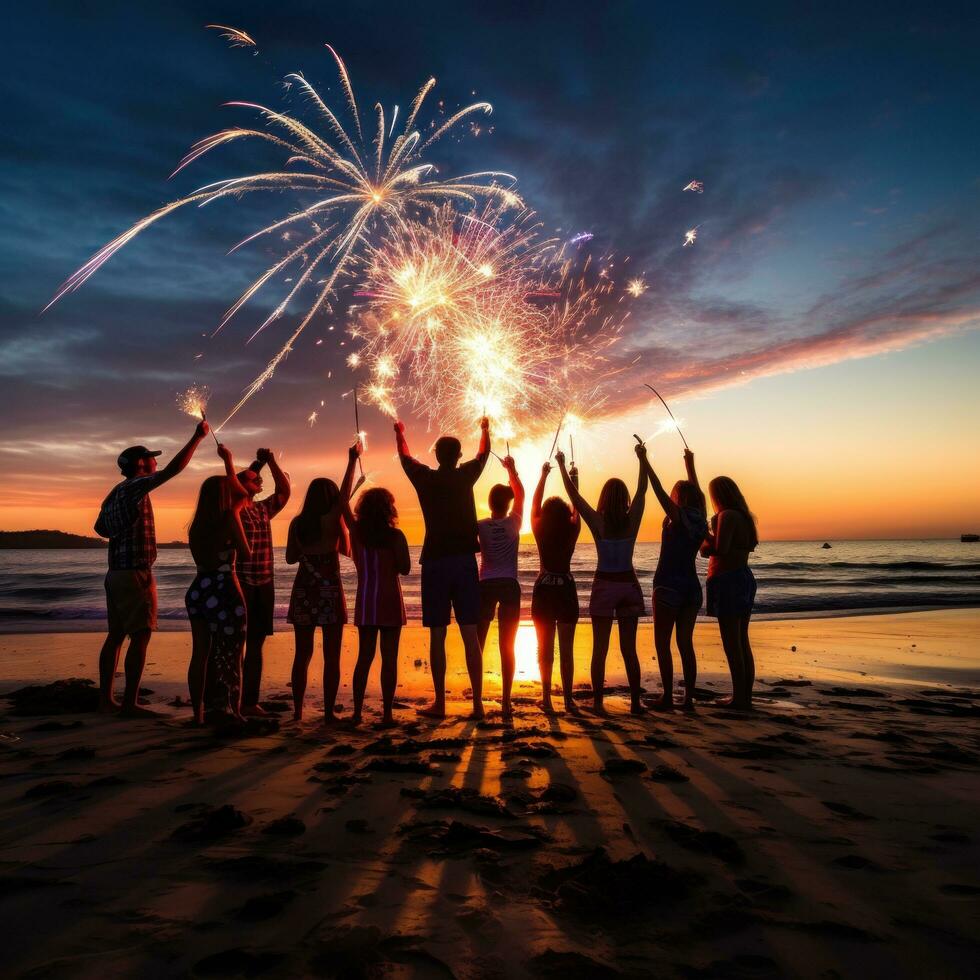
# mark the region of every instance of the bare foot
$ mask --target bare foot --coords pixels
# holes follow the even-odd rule
[[[485,710],[482,702],[478,703],[475,703],[472,711],[468,717],[472,720],[484,720],[485,716]]]
[[[587,711],[601,717],[607,717],[609,716],[607,711],[602,703],[593,703],[593,705],[586,708]]]
[[[643,715],[647,713],[647,709],[639,702],[635,702],[631,704],[630,713],[637,716]],[[672,710],[670,709],[662,709],[665,710]]]
[[[555,716],[557,713],[553,705],[550,701],[542,701],[537,701],[536,705],[546,716]]]
[[[291,721],[297,724],[301,723],[303,720],[303,716],[302,711],[294,711]]]
[[[253,705],[243,705],[241,709],[241,714],[246,717],[269,717],[269,712],[257,704]]]
[[[434,703],[428,707],[416,709],[418,715],[425,717],[440,719],[444,719],[446,716],[445,706],[438,703]]]
[[[392,717],[385,717],[376,727],[384,730],[398,728],[400,724]]]
[[[119,702],[111,698],[107,700],[100,699],[97,711],[103,714],[113,714],[119,711],[121,706]]]
[[[505,704],[503,702],[501,705],[501,714],[502,718],[509,719],[513,717],[513,710],[511,705],[509,702]]]
[[[673,711],[674,707],[672,698],[665,693],[658,699],[649,705],[650,709],[659,712],[668,712]]]
[[[680,710],[687,712],[693,712],[696,710],[695,705],[693,698],[685,698],[679,706]]]
[[[361,724],[362,720],[362,716],[360,712],[357,712],[352,715],[349,722],[352,727],[355,727]]]
[[[565,713],[575,716],[580,716],[582,711],[574,701],[565,701]]]
[[[323,721],[323,725],[328,726],[333,725],[339,721],[338,717],[331,711],[325,711]]]
[[[138,705],[126,706],[121,707],[119,713],[120,717],[153,719],[161,717],[160,713]]]

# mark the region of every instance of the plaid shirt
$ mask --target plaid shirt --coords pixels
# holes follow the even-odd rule
[[[251,549],[251,555],[247,558],[238,557],[237,570],[241,583],[253,586],[258,586],[273,581],[273,556],[271,526],[270,521],[281,510],[275,494],[261,501],[253,501],[250,505],[243,507],[240,513],[245,535]]]
[[[109,539],[108,548],[108,566],[110,570],[144,570],[152,568],[157,556],[154,516],[149,494],[158,482],[152,476],[127,479],[118,484],[104,500],[95,528],[96,533]]]

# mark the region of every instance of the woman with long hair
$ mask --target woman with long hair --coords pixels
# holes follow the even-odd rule
[[[598,562],[590,599],[590,611],[593,627],[593,648],[591,670],[593,693],[593,712],[605,716],[604,699],[605,666],[613,620],[618,621],[620,646],[630,690],[631,714],[644,713],[640,698],[641,675],[636,646],[638,618],[645,613],[645,602],[633,565],[633,552],[644,510],[647,476],[644,447],[640,444],[635,450],[640,461],[637,489],[632,500],[624,482],[617,478],[608,479],[603,487],[595,510],[583,499],[565,467],[564,455],[560,450],[555,455],[569,499],[592,533],[597,548]]]
[[[684,459],[688,479],[676,481],[669,496],[648,459],[643,460],[651,486],[665,513],[662,528],[660,554],[653,581],[654,643],[664,691],[655,710],[673,710],[673,666],[670,637],[675,632],[684,675],[683,708],[693,709],[697,672],[697,664],[693,641],[695,622],[703,601],[703,595],[695,564],[696,557],[708,530],[705,497],[699,486],[692,453],[686,449]]]
[[[571,573],[570,562],[580,533],[581,523],[578,512],[560,497],[552,496],[542,503],[545,485],[551,469],[550,462],[545,462],[532,499],[531,512],[531,526],[539,554],[540,570],[532,592],[531,614],[537,636],[539,666],[542,688],[541,709],[548,715],[554,714],[552,699],[552,679],[556,633],[558,640],[560,673],[565,709],[569,714],[580,714],[573,697],[574,659],[574,636],[579,615],[579,607],[575,581]],[[578,472],[574,465],[570,471],[570,479],[577,486]]]
[[[354,724],[361,723],[364,697],[369,674],[380,638],[383,715],[381,728],[395,727],[393,706],[397,681],[397,661],[401,629],[407,621],[399,578],[410,573],[411,561],[406,536],[397,526],[398,516],[393,495],[386,488],[374,487],[361,494],[353,513],[347,505],[345,514],[350,530],[352,554],[357,571],[357,587],[354,622],[358,630],[358,656],[353,675]]]
[[[331,479],[317,478],[311,481],[302,508],[289,525],[286,553],[286,563],[299,565],[292,589],[287,618],[294,628],[295,652],[291,678],[295,721],[302,721],[309,666],[313,654],[316,629],[321,628],[324,660],[324,722],[330,723],[336,720],[334,710],[340,679],[340,658],[344,626],[347,621],[346,601],[340,576],[339,555],[350,556],[350,543],[343,510],[351,493],[354,469],[360,450],[359,442],[350,452],[347,466],[340,489]]]
[[[241,522],[240,513],[248,495],[236,476],[231,451],[219,444],[218,454],[225,464],[226,476],[211,476],[202,483],[195,513],[189,528],[189,544],[198,572],[185,597],[192,634],[192,654],[188,672],[188,684],[195,723],[204,724],[204,691],[209,667],[221,681],[216,687],[224,693],[226,702],[221,709],[221,714],[234,721],[243,721],[240,711],[242,662],[246,632],[246,615],[243,595],[236,573],[236,556],[249,556],[250,550]]]
[[[709,483],[709,493],[716,512],[711,520],[709,533],[701,549],[701,554],[709,559],[707,583],[707,612],[718,619],[721,638],[732,677],[733,693],[729,705],[740,710],[751,710],[755,668],[748,630],[756,593],[756,581],[748,565],[749,554],[758,546],[757,522],[736,482],[727,476],[718,476]]]

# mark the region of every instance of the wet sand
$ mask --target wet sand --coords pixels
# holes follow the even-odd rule
[[[188,634],[155,636],[144,684],[161,721],[124,721],[88,713],[19,715],[14,702],[0,702],[0,897],[7,975],[54,976],[514,976],[958,976],[974,971],[977,956],[980,781],[980,610],[759,623],[754,631],[759,678],[757,711],[747,718],[711,705],[712,695],[727,693],[722,656],[710,623],[697,630],[703,698],[696,713],[630,718],[620,694],[608,699],[612,719],[545,717],[534,707],[533,646],[520,651],[514,723],[466,721],[459,645],[450,646],[451,717],[442,723],[416,721],[412,708],[428,696],[425,634],[411,627],[403,637],[398,731],[377,732],[374,697],[362,730],[318,724],[320,671],[313,670],[309,722],[249,737],[226,738],[187,727],[187,709],[167,705],[185,690]],[[98,635],[36,634],[0,637],[0,692],[62,678],[93,677]],[[291,638],[281,634],[268,645],[266,695],[271,706],[286,707]],[[645,687],[656,695],[650,629],[640,636]],[[589,632],[582,627],[577,645],[577,680],[587,681]],[[488,651],[488,708],[496,708],[495,636]],[[344,654],[345,685],[354,659],[352,630]]]

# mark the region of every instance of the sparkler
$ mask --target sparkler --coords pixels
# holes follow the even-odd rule
[[[645,383],[645,387],[652,391],[661,402],[668,413],[678,434],[679,434],[685,446],[689,451],[689,447],[677,422],[668,404],[654,387]]]
[[[356,438],[361,442],[362,449],[366,447],[366,433],[362,432],[359,421],[358,387],[356,381],[353,390],[353,398],[355,421]],[[358,461],[361,477],[364,478],[364,474],[363,463],[359,454]]]
[[[210,396],[210,389],[205,385],[193,384],[177,395],[177,404],[179,409],[188,415],[202,421],[207,421],[206,409]],[[209,428],[217,446],[219,443],[214,428]]]
[[[552,445],[548,455],[549,460],[553,457],[556,445],[565,419],[564,413],[556,430]]]
[[[683,243],[683,247],[693,246],[697,238],[697,232],[699,225],[685,232],[685,238]]]
[[[245,139],[269,143],[287,156],[281,169],[218,180],[159,208],[103,247],[63,283],[45,310],[69,292],[79,289],[105,262],[142,231],[173,212],[189,204],[202,205],[263,191],[288,192],[295,197],[316,196],[314,204],[293,204],[287,215],[247,236],[232,251],[263,236],[298,227],[300,241],[257,278],[227,312],[217,329],[221,328],[267,284],[280,277],[296,279],[252,338],[284,314],[293,299],[306,288],[315,287],[302,317],[281,348],[248,387],[222,423],[222,427],[269,381],[309,324],[335,291],[340,277],[348,273],[370,234],[399,225],[411,211],[441,202],[474,205],[480,199],[495,200],[505,207],[521,207],[519,195],[498,183],[514,176],[493,170],[443,178],[424,158],[426,151],[475,112],[491,113],[490,102],[475,102],[456,111],[427,135],[415,124],[422,105],[436,83],[430,78],[414,98],[397,137],[388,139],[383,106],[376,105],[377,126],[374,141],[367,143],[347,66],[331,46],[326,46],[337,67],[353,128],[350,132],[302,74],[289,74],[286,81],[300,91],[323,125],[318,132],[297,118],[253,103],[234,102],[229,105],[257,111],[271,129],[234,127],[220,131],[197,142],[179,164],[176,173],[217,147]]]

